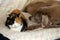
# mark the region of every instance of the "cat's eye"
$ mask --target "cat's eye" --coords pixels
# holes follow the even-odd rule
[[[17,17],[19,17],[19,14],[17,14]]]

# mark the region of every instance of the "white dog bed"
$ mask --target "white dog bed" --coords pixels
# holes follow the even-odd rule
[[[9,5],[6,6],[5,4],[4,4],[5,6],[3,6],[3,4],[0,6],[0,33],[2,33],[4,36],[8,37],[9,39],[11,39],[11,40],[54,40],[54,39],[60,38],[60,28],[40,29],[39,27],[38,29],[32,30],[31,31],[26,31],[26,32],[17,32],[17,31],[13,31],[7,28],[5,25],[5,20],[6,20],[7,14],[9,14],[10,9],[11,10],[11,7],[13,9],[15,5],[13,2],[12,5],[9,4]],[[19,1],[18,0],[16,1],[17,3],[16,5],[18,4]],[[0,0],[0,5],[2,0]],[[6,4],[9,3],[9,1]],[[21,6],[22,7],[24,4]],[[28,14],[26,16],[28,16]],[[7,0],[4,1],[7,1]],[[4,2],[3,2],[4,3]],[[16,6],[17,7],[17,6]],[[21,8],[22,9],[22,8]],[[25,13],[26,14],[26,13]]]
[[[1,33],[12,40],[53,40],[60,37],[60,28],[56,28],[44,29],[39,29],[41,28],[33,30],[24,32],[21,32],[13,31],[9,29],[4,25],[7,15],[5,14],[0,14],[0,33]],[[28,15],[28,14],[27,13],[27,15]]]

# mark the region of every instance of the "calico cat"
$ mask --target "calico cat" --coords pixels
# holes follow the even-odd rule
[[[9,17],[7,17],[7,19],[5,23],[5,27],[6,26],[10,29],[17,31],[22,31],[20,32],[28,30],[27,29],[27,20],[24,15],[19,11],[21,10],[16,9],[14,10],[13,11],[10,15],[9,13]]]
[[[8,26],[11,27],[9,28],[16,31],[17,30],[23,32],[21,31],[26,31],[27,29],[27,24],[25,20],[26,19],[24,19],[21,17],[22,18],[16,17],[13,24]]]

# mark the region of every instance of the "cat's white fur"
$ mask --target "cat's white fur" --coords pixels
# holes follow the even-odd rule
[[[14,24],[13,25],[9,25],[9,26],[11,29],[11,30],[15,31],[19,31],[20,32],[23,26],[23,22],[22,24],[20,24],[15,21],[14,20]]]

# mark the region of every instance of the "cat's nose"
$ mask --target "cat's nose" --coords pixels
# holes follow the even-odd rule
[[[30,15],[29,19],[30,21],[32,17]]]

